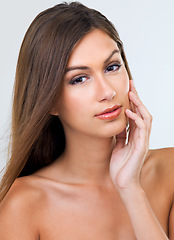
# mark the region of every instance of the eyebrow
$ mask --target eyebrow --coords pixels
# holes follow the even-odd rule
[[[109,57],[104,61],[104,64],[108,63],[112,57],[115,53],[119,53],[119,50],[115,49],[116,50],[113,50]]]
[[[89,70],[89,67],[85,66],[72,66],[74,67],[70,67],[66,68],[65,73],[66,73],[73,70]],[[104,64],[108,63],[109,61],[115,53],[119,53],[119,50],[118,49],[114,49],[107,59],[104,61]]]

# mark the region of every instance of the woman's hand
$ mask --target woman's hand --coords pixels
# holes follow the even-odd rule
[[[131,107],[131,110],[126,109],[125,113],[129,119],[129,124],[130,130],[128,138],[128,142],[126,144],[126,139],[127,135],[126,128],[123,132],[116,136],[116,145],[114,149],[111,157],[110,166],[110,171],[111,177],[115,185],[119,192],[126,192],[137,186],[139,187],[139,181],[141,169],[149,147],[149,138],[151,129],[152,117],[146,108],[141,101],[134,86],[133,80],[130,80],[130,90],[129,95]]]
[[[142,166],[144,162],[145,157],[149,147],[149,137],[151,129],[152,118],[147,110],[140,100],[136,91],[132,79],[130,82],[130,89],[129,96],[131,104],[132,104],[131,111],[127,109],[125,112],[129,120],[130,130],[128,138],[128,142],[126,144],[126,128],[123,132],[116,136],[116,145],[114,149],[111,157],[110,166],[110,171],[111,177],[124,203],[130,218],[132,226],[134,230],[137,240],[147,240],[151,239],[166,240],[168,239],[153,211],[143,190],[140,185],[139,180]]]

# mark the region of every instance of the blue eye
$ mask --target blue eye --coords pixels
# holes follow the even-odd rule
[[[116,72],[114,71],[120,70],[118,69],[122,66],[121,65],[120,63],[113,63],[115,64],[110,65],[106,68],[105,72]]]
[[[81,84],[90,78],[85,76],[81,76],[79,77],[78,77],[74,79],[73,78],[70,82],[70,84],[74,85],[75,84]]]

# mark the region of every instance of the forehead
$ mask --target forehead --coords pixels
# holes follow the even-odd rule
[[[105,60],[108,56],[114,50],[119,50],[117,44],[109,35],[102,31],[98,29],[96,29],[86,35],[74,48],[71,54],[69,59],[68,66],[74,65],[89,64],[93,61],[98,61],[98,59],[103,60]]]

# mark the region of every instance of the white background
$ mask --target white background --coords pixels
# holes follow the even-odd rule
[[[81,2],[86,5],[100,11],[110,19],[114,24],[119,33],[122,40],[124,42],[125,50],[137,89],[142,100],[153,116],[153,123],[150,144],[150,148],[170,147],[174,146],[174,131],[173,127],[174,115],[174,26],[174,0],[148,0],[144,1],[134,0],[109,0],[105,1],[99,0],[82,0]],[[0,19],[0,139],[0,170],[6,161],[4,153],[6,148],[7,142],[8,131],[10,123],[11,103],[11,97],[14,80],[16,63],[20,46],[24,35],[33,18],[41,11],[56,4],[60,3],[63,1],[51,0],[32,0],[28,1],[20,0],[1,0]]]

